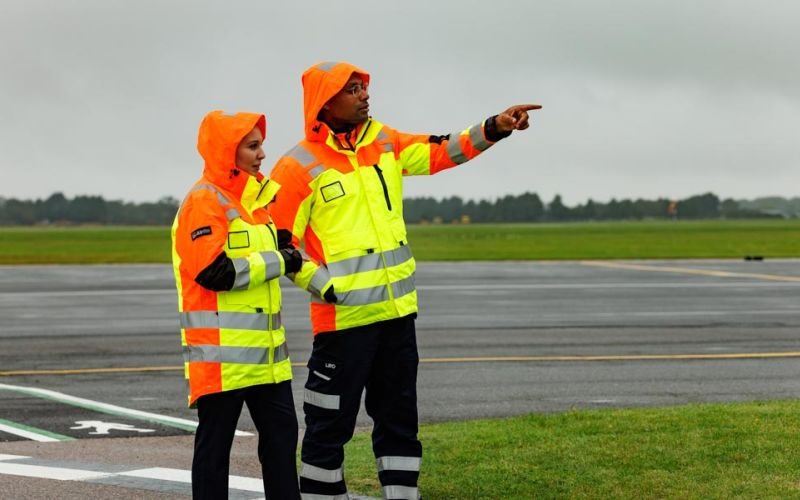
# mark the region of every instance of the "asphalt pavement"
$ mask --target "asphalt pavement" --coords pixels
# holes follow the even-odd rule
[[[419,387],[420,418],[424,422],[473,419],[587,408],[655,406],[702,402],[800,398],[800,260],[741,261],[737,260],[577,262],[419,263],[416,279],[421,306],[417,325],[420,354]],[[102,498],[122,498],[149,483],[147,498],[185,498],[187,484],[176,479],[190,465],[193,412],[186,407],[172,269],[163,265],[0,267],[0,499],[24,492],[30,498],[44,498],[53,484],[52,468],[91,478],[68,482],[79,499],[87,487]],[[283,315],[295,372],[295,400],[302,425],[302,385],[311,342],[305,293],[285,282]],[[259,476],[254,463],[253,426],[245,411],[233,455],[232,474],[241,474],[241,498],[257,496],[248,480]],[[358,425],[367,428],[370,420],[361,412]],[[7,472],[41,470],[44,478],[29,474]]]

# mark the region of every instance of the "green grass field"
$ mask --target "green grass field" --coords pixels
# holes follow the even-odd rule
[[[533,415],[508,419],[423,425],[419,431],[424,450],[420,489],[426,500],[449,499],[495,499],[499,500],[564,498],[599,499],[779,499],[800,498],[800,401],[780,401],[776,402],[698,405],[650,409],[576,411],[551,415]],[[369,435],[359,432],[347,446],[345,469],[350,490],[380,497]]]
[[[500,260],[640,259],[723,258],[741,258],[748,255],[759,255],[770,258],[785,257],[800,257],[800,220],[762,220],[756,221],[680,221],[552,224],[464,225],[409,225],[409,240],[417,259],[423,261]],[[0,231],[0,264],[147,263],[169,263],[171,258],[169,227],[114,227],[32,228],[2,227]]]

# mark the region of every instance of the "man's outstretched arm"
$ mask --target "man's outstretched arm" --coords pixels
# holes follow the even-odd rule
[[[398,159],[403,168],[403,175],[430,175],[469,161],[516,130],[524,130],[529,127],[530,117],[529,111],[541,109],[541,104],[523,104],[513,106],[471,127],[458,132],[445,135],[416,135],[397,133],[395,143]]]

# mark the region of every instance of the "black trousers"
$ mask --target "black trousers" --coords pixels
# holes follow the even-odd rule
[[[246,403],[258,433],[258,455],[261,465],[266,498],[276,500],[299,499],[298,483],[295,463],[298,428],[290,381],[275,384],[264,384],[202,396],[197,401],[199,424],[195,437],[195,445],[192,469],[192,490],[194,499],[228,499],[230,453],[236,428],[243,404]]]
[[[378,463],[379,476],[386,498],[415,498],[422,448],[417,436],[418,422],[416,384],[419,361],[414,323],[416,314],[405,317],[340,331],[320,333],[315,336],[311,356],[308,363],[309,375],[305,386],[304,407],[306,430],[302,444],[300,486],[302,494],[342,495],[347,492],[343,470],[344,446],[352,437],[363,392],[366,388],[365,409],[374,422],[372,437],[373,450]]]

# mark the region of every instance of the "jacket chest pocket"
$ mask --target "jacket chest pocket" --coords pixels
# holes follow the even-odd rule
[[[268,225],[264,224],[260,224],[252,225],[239,219],[235,219],[229,226],[228,235],[225,247],[225,253],[231,258],[236,258],[243,257],[251,253],[272,249],[276,248],[274,233]]]
[[[225,250],[226,255],[232,259],[246,258],[251,253],[260,252],[277,248],[274,239],[274,233],[268,225],[264,224],[253,225],[236,218],[230,225]],[[219,293],[220,298],[224,303],[234,306],[247,306],[268,311],[273,310],[278,310],[280,306],[279,292],[271,293],[270,288],[275,280],[272,280],[246,290],[239,290]]]

